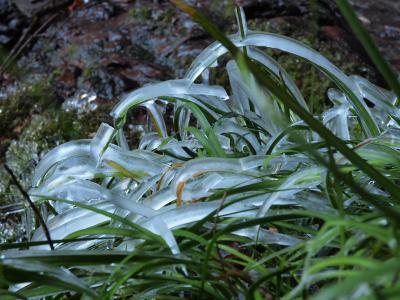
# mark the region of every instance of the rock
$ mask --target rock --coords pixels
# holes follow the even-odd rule
[[[309,11],[309,5],[310,1],[306,0],[286,0],[284,1],[280,0],[276,1],[272,0],[237,0],[236,2],[245,9],[248,18],[263,17],[290,16],[288,15],[297,16],[303,15]]]
[[[12,12],[13,9],[11,0],[0,0],[0,16],[4,17],[5,16],[9,13]]]
[[[342,39],[344,34],[343,29],[337,26],[331,26],[325,25],[327,26],[322,26],[320,30],[323,35],[327,38],[336,41],[334,40],[338,41]]]
[[[4,45],[9,44],[10,40],[11,42],[11,37],[6,35],[0,34],[0,44]]]
[[[353,5],[358,14],[362,16],[361,20],[365,19],[370,22],[364,22],[364,24],[381,51],[390,64],[397,72],[400,76],[400,58],[399,54],[400,44],[400,1],[386,0],[374,1],[352,0]]]
[[[24,22],[24,18],[10,0],[0,0],[0,46],[11,46],[18,38],[23,29]]]
[[[99,3],[92,6],[84,7],[82,9],[78,9],[73,12],[73,16],[74,15],[79,18],[84,18],[85,20],[89,20],[93,22],[103,20],[107,20],[114,15],[115,11],[115,7],[112,3],[105,1]]]
[[[26,16],[30,18],[36,15],[39,15],[44,13],[50,10],[53,10],[66,5],[70,4],[73,0],[13,0],[14,3],[20,11],[22,13]]]

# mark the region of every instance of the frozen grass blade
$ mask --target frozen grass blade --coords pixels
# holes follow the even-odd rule
[[[24,282],[31,281],[51,284],[55,286],[73,290],[87,295],[94,299],[99,297],[96,292],[93,291],[83,282],[69,271],[67,269],[54,267],[45,263],[18,259],[11,259],[5,258],[0,260],[0,264],[6,279],[14,281]]]
[[[183,10],[191,15],[191,17],[199,23],[228,49],[237,60],[239,65],[251,72],[260,83],[270,89],[284,104],[298,115],[316,132],[330,145],[339,151],[356,166],[358,167],[384,187],[392,196],[398,202],[400,202],[400,188],[389,180],[373,167],[367,163],[351,149],[345,143],[330,132],[321,122],[317,120],[298,103],[292,99],[292,95],[287,92],[285,88],[278,83],[273,81],[270,77],[238,50],[234,44],[217,28],[206,20],[207,19],[192,8],[181,1],[175,0],[174,3]],[[344,179],[344,181],[360,192],[360,188],[356,187],[351,180]],[[394,222],[398,222],[397,216],[400,216],[398,212],[391,213]],[[340,176],[340,173],[336,172],[335,176]],[[373,201],[373,205],[377,205],[377,201]],[[379,205],[381,210],[383,207]]]

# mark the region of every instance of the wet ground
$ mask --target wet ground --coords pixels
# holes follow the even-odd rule
[[[396,0],[381,0],[377,1],[355,0],[351,0],[355,8],[361,21],[371,34],[380,49],[385,57],[396,70],[400,73],[400,1]]]
[[[43,10],[26,6],[15,7],[14,1],[20,4],[22,0],[0,0],[0,106],[0,164],[6,162],[14,171],[25,188],[29,188],[31,173],[36,163],[48,149],[68,140],[88,137],[94,134],[100,122],[111,122],[108,112],[122,94],[150,82],[181,77],[192,60],[212,41],[208,35],[186,15],[180,12],[167,1],[129,0],[90,1],[86,5],[69,9],[70,1],[61,1],[64,5],[56,7],[43,5]],[[334,5],[334,1],[324,0],[237,0],[243,6],[247,15],[250,29],[265,30],[292,36],[317,49],[348,73],[356,73],[378,82],[382,82]],[[398,1],[353,0],[360,18],[373,35],[385,55],[394,67],[400,70],[400,62],[398,54],[400,47],[400,9]],[[280,53],[272,53],[293,76],[313,108],[317,111],[324,98],[324,91],[332,84],[327,81],[321,81],[318,73],[297,59]],[[14,239],[15,235],[21,236],[15,228],[19,222],[16,212],[21,208],[22,198],[0,165],[0,232],[4,232],[2,239]],[[233,1],[191,0],[193,4],[226,32],[236,32]],[[140,111],[133,116],[133,123],[139,124],[143,118]],[[12,211],[6,217],[5,210]],[[49,0],[40,0],[41,5]]]

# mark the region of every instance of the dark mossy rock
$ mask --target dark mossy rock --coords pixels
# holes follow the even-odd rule
[[[22,13],[28,17],[32,17],[39,14],[43,14],[49,11],[54,10],[67,5],[71,3],[73,1],[71,0],[12,0],[12,1],[18,8]]]
[[[11,0],[0,0],[0,47],[5,46],[9,46],[16,42],[23,29],[23,26],[27,23],[24,17],[18,10]],[[2,61],[0,52],[0,62]]]

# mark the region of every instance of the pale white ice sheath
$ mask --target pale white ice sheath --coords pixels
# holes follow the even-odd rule
[[[111,112],[115,120],[114,126],[102,123],[93,139],[68,142],[53,149],[39,163],[33,176],[31,194],[36,201],[48,200],[54,211],[47,212],[47,225],[53,239],[63,239],[79,230],[107,223],[111,226],[124,227],[123,223],[113,221],[106,215],[80,207],[79,203],[89,205],[107,213],[115,214],[137,224],[163,238],[174,254],[181,253],[173,235],[173,229],[189,226],[211,214],[216,214],[221,218],[254,218],[276,213],[274,208],[291,206],[325,212],[333,210],[327,198],[314,192],[324,181],[325,171],[312,160],[298,152],[292,155],[280,153],[280,149],[294,144],[287,132],[302,127],[308,133],[304,135],[309,143],[319,142],[319,137],[312,134],[298,117],[291,114],[289,124],[276,121],[283,112],[281,105],[268,90],[259,87],[252,77],[245,78],[235,61],[229,61],[226,66],[230,86],[229,93],[222,87],[209,84],[209,75],[228,50],[216,41],[203,51],[193,63],[184,78],[146,85],[124,96]],[[258,48],[265,47],[287,52],[309,61],[337,84],[327,92],[333,106],[320,117],[323,123],[339,137],[349,142],[354,134],[364,134],[366,138],[390,138],[396,142],[397,128],[391,120],[399,117],[399,110],[393,106],[395,95],[357,76],[348,76],[317,52],[295,40],[271,33],[246,31],[245,37],[238,34],[229,37],[237,47],[245,47],[250,58],[264,66],[272,76],[283,83],[296,101],[308,110],[306,102],[293,80],[277,62]],[[154,131],[146,132],[140,142],[138,149],[130,149],[124,131],[127,112],[139,106],[145,107],[152,119]],[[266,244],[294,245],[303,239],[261,229],[257,232],[248,228],[233,233]],[[269,180],[274,192],[243,191],[226,195],[224,191],[239,189]],[[174,105],[174,128],[168,128],[163,117],[164,105]],[[55,245],[59,249],[83,249],[94,246],[101,241]],[[110,248],[132,249],[142,241],[141,240],[120,242]],[[378,150],[367,146],[358,153],[368,159],[378,154]],[[45,239],[43,228],[35,228],[32,241],[41,241]],[[290,176],[280,180],[274,175],[280,172],[291,172]],[[372,136],[371,126],[384,133],[381,137]],[[367,99],[375,105],[369,108],[363,99]],[[320,149],[319,154],[327,156],[326,149]],[[56,199],[66,199],[73,202],[64,203]],[[195,83],[201,75],[203,84]],[[48,249],[47,245],[36,248]]]

